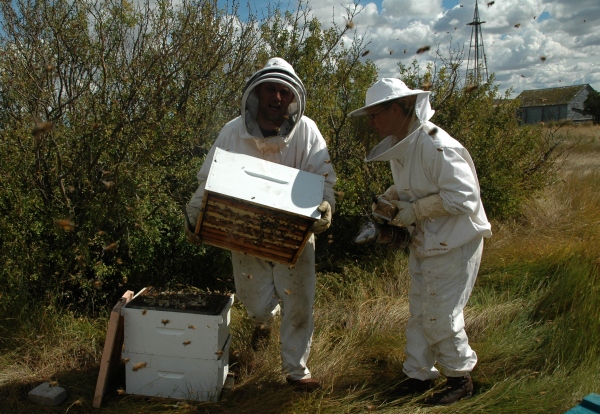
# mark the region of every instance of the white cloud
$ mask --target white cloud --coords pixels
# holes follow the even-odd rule
[[[486,0],[479,2],[479,12],[484,46],[489,74],[494,72],[501,91],[513,87],[515,96],[525,89],[536,89],[585,83],[589,83],[600,92],[600,32],[595,29],[595,23],[600,21],[600,0],[498,0],[488,8]],[[441,0],[381,0],[379,8],[375,2],[359,3],[360,12],[354,20],[356,33],[365,35],[365,39],[371,42],[368,47],[370,53],[364,58],[372,60],[378,67],[382,76],[398,76],[398,61],[409,65],[414,58],[420,61],[422,67],[434,58],[434,51],[439,47],[441,54],[447,54],[450,48],[464,51],[463,70],[466,66],[473,26],[466,25],[473,20],[474,8],[473,2],[462,1],[463,7],[457,6],[444,11]],[[339,24],[344,24],[345,7],[336,0],[318,0],[318,10],[313,1],[310,5],[324,27],[329,27],[333,9]],[[423,45],[431,45],[432,51],[416,56],[415,51]],[[539,56],[546,56],[546,61],[542,62]]]

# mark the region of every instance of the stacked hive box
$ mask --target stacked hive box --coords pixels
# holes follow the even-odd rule
[[[245,253],[279,263],[294,265],[311,234],[309,227],[321,216],[317,208],[323,200],[324,177],[246,155],[232,153],[216,148],[213,160],[206,183],[201,213],[196,224],[196,231],[204,243],[231,250]]]
[[[126,366],[126,392],[130,394],[203,401],[217,401],[228,372],[228,361],[231,338],[229,330],[230,310],[234,299],[232,295],[200,295],[198,300],[209,302],[204,310],[184,310],[165,307],[149,306],[135,297],[121,310],[124,317],[124,347],[122,356]]]

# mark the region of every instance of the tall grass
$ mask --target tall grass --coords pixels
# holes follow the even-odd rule
[[[241,304],[236,302],[232,310],[232,331],[231,370],[236,373],[234,389],[224,392],[218,403],[183,402],[118,394],[116,389],[125,385],[122,373],[114,380],[104,399],[102,413],[348,413],[372,411],[386,413],[564,413],[586,395],[600,390],[600,194],[600,172],[579,160],[581,156],[595,163],[600,147],[597,138],[590,137],[587,150],[574,149],[565,167],[564,179],[529,202],[522,216],[512,221],[494,224],[494,236],[485,245],[483,262],[475,289],[466,311],[467,332],[480,360],[473,373],[476,389],[474,397],[447,407],[426,408],[419,405],[417,397],[394,398],[388,390],[401,379],[404,341],[404,327],[408,317],[408,289],[407,258],[404,253],[381,255],[375,260],[363,263],[351,262],[338,266],[340,272],[319,273],[313,345],[309,366],[314,376],[321,380],[324,388],[312,394],[297,394],[285,386],[281,375],[277,333],[265,350],[252,354],[249,344],[251,328]],[[106,319],[94,320],[79,318],[50,309],[40,309],[37,313],[17,319],[0,321],[0,394],[3,400],[0,413],[90,413],[106,327]],[[27,392],[41,382],[53,379],[70,392],[67,401],[56,407],[37,406],[27,401]]]

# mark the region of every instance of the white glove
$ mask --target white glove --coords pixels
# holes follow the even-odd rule
[[[309,230],[315,234],[319,234],[325,231],[330,227],[332,219],[332,214],[331,207],[328,201],[324,201],[318,206],[317,210],[321,212],[321,218],[316,221],[312,225]]]
[[[418,220],[422,220],[426,218],[432,219],[438,217],[451,214],[446,211],[443,205],[442,199],[439,194],[434,194],[427,197],[418,200],[414,202],[413,206],[416,217]]]
[[[184,221],[184,229],[187,241],[192,244],[199,246],[202,245],[202,241],[200,237],[190,229],[189,225],[188,227],[187,217]]]
[[[418,220],[430,219],[451,214],[445,210],[441,196],[438,194],[434,194],[427,197],[417,200],[413,203],[392,200],[390,203],[394,204],[399,210],[398,214],[389,223],[389,224],[402,227],[406,227],[414,223]]]
[[[416,217],[414,208],[412,203],[404,201],[396,200],[392,200],[389,202],[398,208],[398,212],[394,218],[388,222],[390,224],[399,227],[408,227],[416,222]]]

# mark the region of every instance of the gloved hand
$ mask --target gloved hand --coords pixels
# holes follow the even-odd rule
[[[389,202],[398,208],[398,212],[394,218],[388,222],[390,223],[388,224],[400,227],[408,227],[416,222],[416,216],[414,208],[412,203],[404,201],[396,200],[392,200]]]
[[[188,225],[187,219],[188,218],[184,219],[184,229],[187,241],[192,244],[199,246],[202,245],[202,241],[200,237],[195,233],[190,228]]]
[[[322,213],[321,218],[316,221],[312,225],[309,230],[315,234],[319,234],[325,231],[330,227],[332,219],[332,214],[331,207],[328,201],[323,201],[317,209]]]
[[[398,200],[398,196],[395,185],[391,185],[386,191],[386,192],[376,197],[377,201],[372,204],[372,215],[377,218],[382,220],[387,221],[391,220],[397,213],[397,208],[389,201],[394,200]]]

